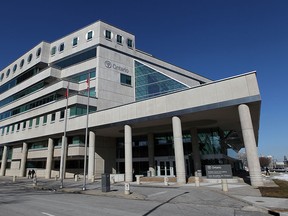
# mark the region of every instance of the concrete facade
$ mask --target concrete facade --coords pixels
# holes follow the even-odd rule
[[[204,166],[210,163],[237,163],[227,155],[227,149],[239,149],[244,147],[252,151],[249,164],[252,168],[250,174],[254,180],[258,178],[259,167],[254,164],[256,157],[261,99],[255,71],[222,80],[214,81],[155,58],[151,55],[136,49],[134,35],[100,21],[98,21],[51,43],[42,42],[14,61],[0,72],[0,129],[1,175],[15,175],[24,176],[29,168],[37,169],[37,175],[49,178],[57,176],[61,177],[60,165],[62,159],[65,164],[63,168],[67,177],[83,173],[85,147],[84,146],[86,122],[87,90],[86,79],[90,73],[89,122],[88,178],[100,177],[102,173],[121,174],[125,173],[125,181],[133,181],[133,174],[145,174],[167,176],[177,176],[178,183],[185,183],[187,177],[200,170],[205,174]],[[63,159],[61,151],[62,137],[66,128],[67,148]],[[250,118],[246,118],[248,111],[241,111],[244,103],[249,109]],[[67,127],[65,125],[65,112],[66,103],[68,104]],[[65,99],[65,93],[69,81],[69,96]],[[258,179],[252,183],[261,184]],[[246,120],[251,122],[246,127]]]

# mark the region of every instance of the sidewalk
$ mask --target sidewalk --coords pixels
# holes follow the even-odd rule
[[[262,197],[258,189],[256,189],[245,183],[228,183],[228,192],[222,192],[222,185],[218,183],[200,183],[200,187],[196,187],[194,183],[190,184],[180,185],[176,183],[169,183],[168,186],[163,183],[151,182],[144,182],[139,185],[135,182],[130,183],[130,195],[125,195],[125,182],[110,184],[110,192],[102,192],[101,180],[97,179],[92,183],[87,180],[85,192],[83,189],[83,179],[76,181],[73,179],[65,179],[63,183],[64,188],[60,189],[60,180],[38,178],[36,186],[31,179],[23,178],[17,178],[14,184],[25,187],[34,188],[40,190],[46,190],[58,192],[78,193],[90,195],[105,196],[115,197],[128,199],[151,200],[162,202],[173,199],[176,202],[186,202],[192,204],[204,205],[208,203],[217,205],[220,201],[224,205],[236,205],[237,199],[240,207],[242,203],[246,203],[242,210],[252,212],[259,212],[268,213],[275,215],[288,216],[288,199]],[[0,177],[0,181],[3,182],[12,183],[12,177]],[[266,182],[264,183],[270,186],[273,182]],[[252,215],[260,215],[256,213]],[[184,196],[181,196],[186,193],[188,193]]]

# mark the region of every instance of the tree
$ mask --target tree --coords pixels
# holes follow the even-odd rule
[[[269,166],[271,162],[271,158],[270,157],[266,157],[260,156],[262,157],[259,157],[260,166],[263,167],[268,167]]]

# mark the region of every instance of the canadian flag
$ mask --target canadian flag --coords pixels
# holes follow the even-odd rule
[[[65,94],[65,97],[68,98],[69,96],[69,84],[68,82]]]
[[[87,85],[87,91],[89,91],[90,87],[90,73],[89,73],[86,81]]]

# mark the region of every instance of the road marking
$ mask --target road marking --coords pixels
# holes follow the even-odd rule
[[[158,196],[159,195],[167,193],[167,191],[162,191],[164,192],[160,192],[148,195],[148,197]]]
[[[49,216],[56,216],[45,212],[40,212],[43,214]]]

